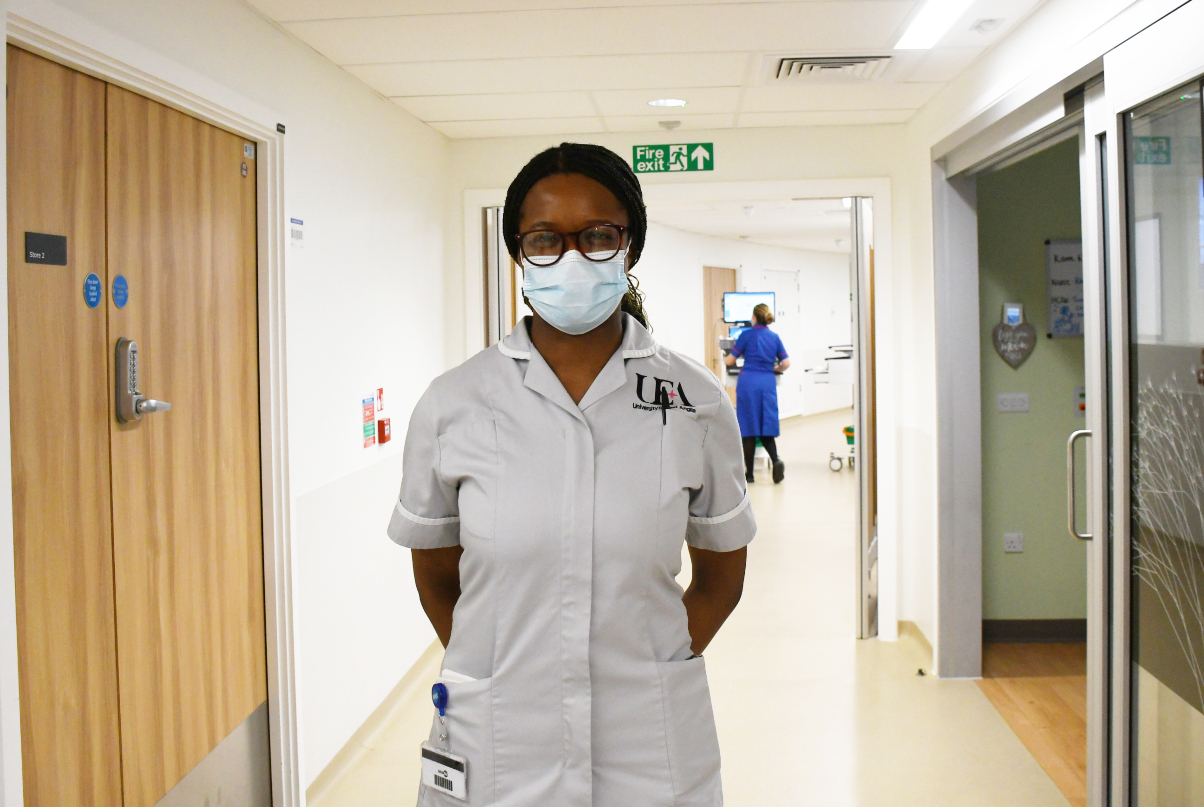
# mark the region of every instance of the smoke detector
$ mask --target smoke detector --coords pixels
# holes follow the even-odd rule
[[[882,76],[890,64],[891,56],[772,56],[765,59],[763,66],[764,83],[827,81],[870,81]]]
[[[681,126],[681,120],[665,120],[663,121],[658,121],[659,126],[667,131],[671,131]]]
[[[995,31],[1004,21],[1002,18],[983,18],[976,21],[969,29],[985,37]]]

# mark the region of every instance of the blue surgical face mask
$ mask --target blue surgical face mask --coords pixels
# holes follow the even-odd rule
[[[524,274],[523,291],[532,308],[546,322],[562,332],[573,335],[584,334],[596,328],[613,314],[628,289],[625,261],[626,251],[622,250],[610,260],[598,262],[587,260],[578,250],[569,250],[557,263],[550,266],[537,266],[524,259],[522,263]]]

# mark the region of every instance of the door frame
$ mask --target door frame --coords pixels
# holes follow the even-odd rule
[[[275,113],[162,56],[53,5],[24,0],[7,2],[5,41],[60,64],[137,93],[256,143],[261,486],[269,720],[273,799],[274,807],[299,807],[305,803],[298,723],[293,600],[293,563],[287,434],[285,295],[284,132]],[[0,469],[0,794],[0,807],[18,807],[23,804],[22,764],[17,659],[11,469],[6,462]],[[0,448],[11,450],[7,368],[0,376]],[[5,369],[9,359],[6,327],[0,333],[0,345]],[[0,294],[6,295],[7,283],[1,283]]]
[[[1079,143],[1079,159],[1085,307],[1084,358],[1088,427],[1096,437],[1088,442],[1088,532],[1101,537],[1087,542],[1088,677],[1087,792],[1090,807],[1104,807],[1108,786],[1110,614],[1110,547],[1107,540],[1108,504],[1105,499],[1107,456],[1103,314],[1105,309],[1101,161],[1094,147],[1103,97],[1102,62],[1098,59],[1001,119],[994,129],[941,156],[934,154],[933,175],[937,355],[938,521],[937,640],[934,653],[938,676],[976,678],[982,676],[982,452],[977,177],[1074,137]],[[1075,541],[1068,533],[1060,540]]]
[[[872,199],[875,253],[875,328],[878,334],[894,334],[894,293],[891,180],[885,177],[863,177],[813,179],[681,182],[672,177],[646,177],[642,179],[645,202],[689,201],[704,192],[711,199],[744,200],[751,198],[835,198],[862,197]],[[880,339],[876,366],[875,407],[877,415],[877,489],[879,522],[878,577],[879,640],[897,641],[899,616],[898,549],[901,521],[898,491],[902,472],[895,378],[897,358]],[[486,337],[482,314],[486,292],[480,261],[483,251],[482,209],[505,204],[506,189],[468,189],[463,192],[462,240],[464,295],[460,310],[464,320],[465,360],[478,352]]]

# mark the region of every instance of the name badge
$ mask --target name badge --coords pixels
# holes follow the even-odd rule
[[[421,747],[422,782],[425,786],[460,800],[467,800],[467,762],[465,758],[435,747],[426,742]]]

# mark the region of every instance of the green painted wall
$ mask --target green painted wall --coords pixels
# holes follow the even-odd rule
[[[1084,383],[1084,340],[1046,338],[1045,240],[1081,238],[1077,140],[1071,140],[980,178],[977,187],[979,231],[983,471],[983,619],[1033,619],[1084,618],[1086,614],[1086,549],[1066,531],[1066,487],[1065,446],[1069,433],[1086,425],[1074,410],[1074,391]],[[993,350],[992,333],[1005,302],[1023,302],[1026,320],[1038,330],[1035,352],[1015,371]],[[1031,397],[1029,414],[998,414],[997,393],[1026,392]],[[1024,533],[1024,553],[1004,553],[1005,532]]]

